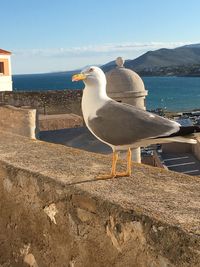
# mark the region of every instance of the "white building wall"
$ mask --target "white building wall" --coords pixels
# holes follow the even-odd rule
[[[12,91],[12,76],[0,76],[0,91]]]
[[[0,75],[0,91],[12,91],[12,80],[11,64],[11,59],[10,55],[0,55],[0,59],[8,59],[9,67],[9,72],[11,75],[7,76],[3,75]]]

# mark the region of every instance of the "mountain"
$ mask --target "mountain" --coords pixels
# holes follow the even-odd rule
[[[174,71],[179,73],[181,75],[182,72],[187,75],[187,73],[190,74],[191,69],[196,71],[196,68],[199,69],[199,76],[200,74],[200,44],[194,44],[190,45],[187,45],[172,49],[168,49],[164,48],[153,51],[149,51],[137,58],[133,60],[125,60],[125,67],[133,70],[141,74],[153,75],[157,73],[158,76],[160,72],[165,75],[165,72],[170,73],[170,75],[173,75]],[[102,66],[104,71],[108,71],[116,66],[115,62],[112,61]],[[178,72],[180,67],[180,73]],[[188,72],[187,70],[188,67]]]
[[[191,47],[196,48],[200,48],[200,44],[189,44],[191,45],[186,45],[183,47]]]

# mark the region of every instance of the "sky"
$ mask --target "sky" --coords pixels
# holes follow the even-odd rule
[[[0,0],[1,20],[0,48],[11,51],[12,53],[12,68],[13,74],[37,73],[71,70],[81,68],[87,65],[101,65],[113,60],[120,55],[125,59],[133,59],[148,51],[165,47],[172,48],[187,44],[196,43],[200,43],[200,36],[199,32],[200,18],[199,14],[200,6],[200,0],[169,0],[167,1],[155,0],[57,0]]]

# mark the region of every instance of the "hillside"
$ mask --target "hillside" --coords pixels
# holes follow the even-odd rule
[[[193,45],[188,45],[180,47],[173,49],[168,49],[164,48],[153,51],[149,51],[137,58],[133,60],[125,60],[125,67],[132,69],[137,72],[143,75],[193,75],[200,76],[200,44],[191,44]],[[106,64],[102,66],[103,70],[107,71],[115,67],[115,61]]]

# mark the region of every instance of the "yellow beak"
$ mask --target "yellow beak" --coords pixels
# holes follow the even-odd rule
[[[76,74],[72,76],[72,82],[77,81],[84,80],[86,77],[86,75],[82,73],[78,73],[80,74]]]

